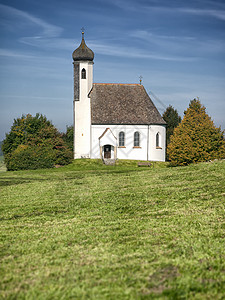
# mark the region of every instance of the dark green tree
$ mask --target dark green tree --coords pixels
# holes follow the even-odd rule
[[[190,101],[189,107],[184,113],[184,117],[181,123],[174,129],[174,133],[171,137],[170,145],[169,143],[168,148],[168,155],[172,165],[187,165],[191,163],[207,161],[215,159],[225,159],[225,142],[224,138],[223,133],[220,128],[216,127],[211,119],[206,112],[204,106],[202,106],[199,100],[193,99],[195,100]]]
[[[169,105],[163,114],[163,118],[167,124],[166,142],[166,144],[167,146],[170,142],[170,138],[173,133],[175,127],[176,128],[178,126],[181,121],[181,118],[178,113],[176,109],[175,109],[170,105]]]
[[[66,133],[64,133],[63,132],[62,137],[69,149],[73,152],[74,146],[74,128],[71,124],[71,126],[67,126],[66,131]]]
[[[7,169],[11,170],[30,169],[47,168],[57,164],[64,165],[70,163],[72,159],[72,151],[68,148],[61,135],[51,122],[44,116],[40,114],[33,116],[28,114],[16,119],[15,119],[10,131],[3,142],[2,148]]]
[[[1,140],[0,142],[0,156],[4,155],[3,154],[2,150],[2,146],[3,142]]]

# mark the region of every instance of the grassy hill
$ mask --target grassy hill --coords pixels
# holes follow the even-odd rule
[[[71,165],[57,169],[0,173],[1,246],[0,285],[2,299],[163,299],[222,299],[225,293],[224,216],[225,180],[225,161],[221,161],[174,168],[163,168],[165,164],[156,164],[155,168],[137,167],[136,162],[121,162],[116,166],[102,166],[100,161],[84,160],[77,160]]]

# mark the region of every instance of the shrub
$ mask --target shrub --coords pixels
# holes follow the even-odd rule
[[[4,155],[4,159],[8,170],[21,170],[28,169],[49,168],[54,166],[54,164],[59,164],[64,165],[70,163],[72,160],[72,151],[68,148],[61,135],[58,131],[46,117],[39,114],[33,117],[30,114],[14,120],[10,133],[6,134],[6,138],[3,142],[2,148]]]
[[[12,152],[9,158],[10,159],[6,159],[6,166],[8,170],[24,170],[31,169],[50,168],[54,166],[54,149],[53,151],[50,147],[40,146],[35,146],[19,145],[17,149]]]

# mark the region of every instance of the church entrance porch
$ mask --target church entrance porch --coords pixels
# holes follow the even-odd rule
[[[101,159],[106,160],[116,160],[117,141],[117,139],[112,132],[110,128],[106,128],[103,132],[99,138],[99,145],[100,155]]]
[[[104,149],[103,147],[104,151],[104,159],[111,159],[111,145],[104,145]]]

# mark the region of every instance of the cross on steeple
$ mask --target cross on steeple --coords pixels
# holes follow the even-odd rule
[[[143,78],[140,74],[139,78],[140,82],[140,86],[142,84],[142,80]]]
[[[85,28],[83,26],[81,29],[82,35],[82,39],[84,36]]]

